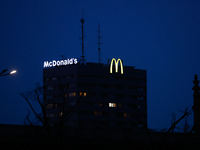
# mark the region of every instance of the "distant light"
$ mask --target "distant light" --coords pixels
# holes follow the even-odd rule
[[[17,72],[18,71],[14,70],[9,73],[12,74],[13,74]]]

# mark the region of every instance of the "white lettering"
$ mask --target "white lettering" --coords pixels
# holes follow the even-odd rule
[[[52,67],[52,62],[50,62],[49,65],[49,67]]]
[[[67,64],[70,64],[69,59],[67,59]]]
[[[71,65],[72,63],[73,65],[73,59],[72,58],[69,60]]]
[[[60,61],[57,61],[56,65],[57,64],[58,67],[60,65]]]
[[[56,66],[56,62],[57,61],[53,60],[53,66]]]
[[[77,64],[78,62],[77,58],[69,58],[71,59],[62,60],[58,61],[60,60],[56,61],[57,60],[49,61],[44,61],[44,68],[48,67],[52,67],[53,65],[53,67],[57,66],[68,65]]]
[[[67,65],[67,60],[64,60],[64,65]]]
[[[75,57],[74,61],[74,64],[77,64],[77,59]]]
[[[49,67],[48,61],[44,61],[44,67]]]
[[[64,61],[62,59],[60,62],[60,65],[63,65]]]

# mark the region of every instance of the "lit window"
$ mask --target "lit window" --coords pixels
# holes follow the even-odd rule
[[[138,109],[140,109],[140,105],[138,105]]]
[[[49,104],[45,107],[48,108],[53,108],[53,104]]]
[[[102,106],[102,103],[95,103],[95,106]]]
[[[80,96],[82,96],[86,97],[86,93],[84,92],[80,92]]]
[[[116,103],[109,103],[109,107],[116,107]]]
[[[124,113],[124,117],[127,117],[127,113]]]
[[[63,112],[61,112],[60,111],[59,116],[63,116]]]
[[[74,93],[68,93],[68,97],[75,97],[76,96],[76,92],[72,92]]]
[[[131,116],[127,113],[124,113],[124,117],[129,117]]]
[[[102,115],[102,112],[96,111],[95,110],[94,114],[100,116]]]

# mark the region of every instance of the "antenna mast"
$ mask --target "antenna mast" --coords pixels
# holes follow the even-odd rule
[[[102,37],[100,35],[100,24],[98,22],[98,57],[99,65],[101,63],[100,52],[100,46],[102,43],[101,44],[100,40]]]
[[[80,60],[80,64],[86,64],[86,62],[84,54],[84,36],[85,38],[83,28],[84,21],[83,14],[83,9],[82,11],[82,19],[80,19],[80,21],[82,24],[81,28],[82,26],[82,37],[79,39],[82,39],[82,55]]]

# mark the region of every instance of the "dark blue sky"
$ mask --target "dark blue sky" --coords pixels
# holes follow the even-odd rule
[[[0,78],[1,87],[0,100],[0,124],[22,124],[29,108],[28,103],[18,94],[34,88],[35,83],[42,83],[42,78],[43,62],[46,60],[59,60],[63,54],[68,58],[81,56],[81,26],[80,20],[83,8],[85,21],[84,27],[85,37],[85,54],[87,62],[98,62],[97,29],[100,22],[102,39],[101,52],[102,62],[105,63],[110,59],[114,57],[123,59],[123,65],[134,66],[138,69],[143,69],[147,70],[147,80],[148,126],[151,128],[162,128],[170,126],[171,119],[170,114],[175,111],[177,118],[181,116],[179,110],[183,110],[187,107],[191,108],[193,104],[193,93],[192,89],[193,85],[194,74],[200,75],[200,0],[150,0],[84,0],[73,0],[59,1],[49,0],[43,1],[37,0],[33,1],[27,0],[0,0],[0,49],[1,53],[0,58],[0,70],[9,69],[17,69],[17,74]],[[192,125],[193,115],[189,119],[190,126]]]

